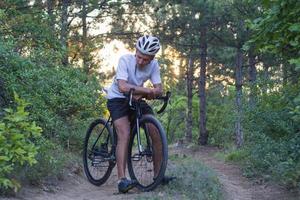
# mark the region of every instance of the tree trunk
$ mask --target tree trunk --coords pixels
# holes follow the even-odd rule
[[[87,27],[87,23],[86,19],[87,15],[87,7],[86,9],[87,4],[87,0],[82,0],[82,35],[82,49],[83,67],[84,71],[85,69],[86,74],[89,74],[88,58],[87,45],[87,31],[88,31]]]
[[[1,113],[3,108],[7,105],[7,103],[6,99],[7,99],[5,91],[5,86],[4,81],[0,76],[0,116],[1,118]]]
[[[200,45],[200,67],[199,88],[199,133],[198,144],[205,145],[208,143],[208,133],[206,129],[206,94],[205,90],[206,82],[206,65],[207,59],[206,61],[207,55],[207,45],[206,34],[207,30],[204,26],[200,33],[200,40],[201,38]]]
[[[263,93],[266,93],[268,88],[269,76],[270,76],[269,74],[269,70],[270,66],[268,64],[264,63],[263,66],[263,84],[262,89]]]
[[[192,100],[193,96],[192,92],[193,76],[193,59],[192,55],[190,55],[187,67],[187,77],[186,81],[187,85],[187,111],[186,128],[186,132],[185,136],[186,140],[188,143],[192,142],[192,105]]]
[[[280,64],[280,68],[282,69],[283,76],[282,80],[283,78],[282,82],[283,80],[283,86],[286,86],[288,82],[288,71],[287,66],[285,66],[282,64]]]
[[[55,19],[53,11],[54,9],[55,4],[55,0],[47,0],[47,11],[49,18],[49,24],[52,31],[56,30],[55,29]],[[54,31],[53,34],[54,36]]]
[[[296,70],[294,66],[287,62],[286,63],[284,67],[288,66],[290,72],[291,82],[293,85],[297,85],[299,81],[300,73]]]
[[[62,47],[64,51],[64,54],[62,59],[62,63],[65,67],[66,66],[68,65],[68,47],[67,43],[68,33],[68,14],[69,0],[62,0],[62,8],[61,25],[61,33],[60,38]]]
[[[250,49],[249,52],[249,76],[250,90],[249,103],[251,108],[255,107],[256,103],[256,80],[257,72],[255,64],[255,56],[252,49]]]
[[[172,141],[174,139],[175,135],[174,136],[174,131],[170,131],[171,127],[171,124],[172,118],[171,114],[168,114],[166,129],[167,141]]]
[[[187,95],[186,92],[186,88],[185,79],[187,75],[186,66],[184,62],[185,59],[184,58],[180,58],[179,69],[178,81],[177,85],[178,91],[181,93],[179,94]]]
[[[236,91],[236,117],[235,128],[236,144],[238,148],[242,146],[243,144],[243,140],[242,123],[241,125],[242,119],[242,58],[243,56],[242,51],[240,47],[237,48],[236,61],[235,81]]]

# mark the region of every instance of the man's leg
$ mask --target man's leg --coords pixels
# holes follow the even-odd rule
[[[129,139],[130,133],[130,123],[128,119],[128,116],[124,116],[114,121],[114,125],[116,129],[118,141],[117,140],[116,154],[116,158],[118,175],[118,179],[125,178],[125,171],[127,162],[128,148]]]
[[[134,180],[130,180],[126,178],[125,170],[126,170],[128,150],[128,146],[130,135],[130,123],[128,117],[129,113],[130,114],[128,105],[125,103],[126,99],[120,99],[116,98],[114,99],[109,99],[107,103],[107,106],[113,120],[114,126],[116,130],[117,137],[116,158],[117,167],[118,181],[118,188],[119,192],[125,193],[135,186],[136,186],[136,181]]]

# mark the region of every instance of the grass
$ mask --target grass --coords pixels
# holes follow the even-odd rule
[[[222,194],[221,185],[217,177],[214,172],[200,162],[196,160],[191,157],[187,156],[182,157],[177,155],[172,155],[169,159],[168,167],[167,171],[167,175],[178,177],[166,186],[161,186],[153,192],[140,194],[137,199],[145,199],[149,200],[164,199],[182,199],[205,200],[218,200],[223,199]]]

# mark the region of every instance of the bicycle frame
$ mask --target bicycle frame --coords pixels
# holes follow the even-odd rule
[[[140,131],[138,127],[139,127],[139,121],[142,115],[141,110],[139,105],[139,103],[137,107],[136,105],[136,121],[137,133],[137,137],[138,147],[139,153],[143,152],[143,149],[141,148],[143,148],[141,144],[141,140]],[[146,135],[148,136],[148,133]],[[148,138],[147,136],[147,141],[148,139]]]
[[[139,155],[143,155],[144,150],[142,144],[139,126],[140,124],[140,120],[142,116],[142,114],[139,100],[134,102],[133,101],[133,91],[131,88],[128,95],[127,95],[129,99],[128,104],[130,108],[130,109],[134,110],[135,118],[134,117],[136,127],[137,127],[136,133],[137,135],[137,145],[139,153]],[[105,125],[98,136],[93,145],[92,148],[93,150],[96,145],[106,126],[111,126],[115,139],[117,138],[117,134],[114,125],[113,125],[111,116],[110,115],[108,119],[105,124]],[[170,96],[170,92],[167,92],[167,93],[166,97],[160,98],[157,99],[163,99],[165,102],[163,106],[158,112],[159,113],[163,112],[168,102]],[[113,152],[113,155],[108,159],[115,159],[115,148],[117,144],[117,140],[114,140],[114,144],[112,144],[113,148],[112,154]],[[145,129],[146,133],[145,132],[147,143],[148,144],[150,144],[149,133],[148,127],[146,125]],[[106,140],[106,145],[108,144],[109,140],[109,134]],[[135,126],[130,126],[132,127],[130,131],[132,135],[133,127]],[[149,150],[150,152],[151,154],[151,150]]]
[[[104,130],[107,125],[111,120],[111,117],[109,116],[108,120],[107,120],[105,125],[103,129],[102,129],[100,134],[99,134],[92,147],[93,150],[96,145],[98,141]],[[106,141],[106,145],[109,141],[109,137],[107,137]]]
[[[130,137],[128,147],[129,148],[128,155],[128,171],[131,177],[140,181],[138,186],[140,190],[147,191],[154,189],[159,182],[165,171],[167,163],[167,144],[164,130],[162,126],[155,117],[143,115],[142,110],[144,101],[142,100],[133,101],[133,90],[130,90],[128,94],[123,94],[127,97],[128,105],[132,111],[130,112],[134,115],[130,120]],[[84,169],[88,179],[93,184],[99,186],[103,184],[109,177],[116,163],[116,157],[117,135],[116,129],[113,124],[111,116],[107,120],[100,118],[92,122],[89,127],[85,138],[83,160],[84,158]],[[140,175],[136,176],[134,166],[138,166],[142,163],[149,162],[153,162],[153,164],[149,166],[155,167],[154,164],[153,156],[156,151],[153,145],[157,145],[157,140],[156,133],[159,134],[163,147],[162,153],[165,155],[161,163],[161,168],[159,168],[159,178],[154,180],[151,174],[150,177],[150,182],[144,182]],[[156,99],[164,100],[164,104],[157,113],[161,113],[167,105],[170,95],[167,91],[167,95]],[[145,169],[145,173],[152,173],[153,169],[149,170]],[[148,164],[142,166],[147,168]]]
[[[111,116],[110,115],[108,119],[105,124],[105,125],[101,131],[98,135],[93,145],[92,144],[92,149],[94,149],[100,138],[102,134],[105,129],[106,126],[111,126],[110,123],[112,123],[111,118]],[[140,132],[139,128],[137,128],[137,140],[139,153],[142,153],[144,150],[141,144],[142,144],[141,139]],[[135,121],[136,127],[140,127],[139,126],[139,119],[140,119],[142,115],[139,106],[137,106]],[[115,138],[117,137],[117,134],[114,126],[112,124],[112,128]],[[106,146],[109,142],[109,134],[106,139]],[[115,152],[114,150],[113,153],[113,157],[111,157],[108,159],[115,158]],[[147,142],[149,142],[148,136],[148,132],[146,135],[147,137]],[[117,144],[115,141],[115,144],[111,144],[114,146],[118,145]],[[104,159],[104,161],[107,161],[107,159]],[[102,156],[106,157],[105,155]],[[132,133],[132,128],[131,131]],[[115,150],[115,148],[113,149]]]

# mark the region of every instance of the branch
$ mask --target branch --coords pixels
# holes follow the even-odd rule
[[[141,32],[112,32],[108,33],[102,33],[97,35],[91,36],[91,39],[94,39],[98,37],[103,37],[118,36],[123,36],[136,35],[138,36],[142,34]]]

